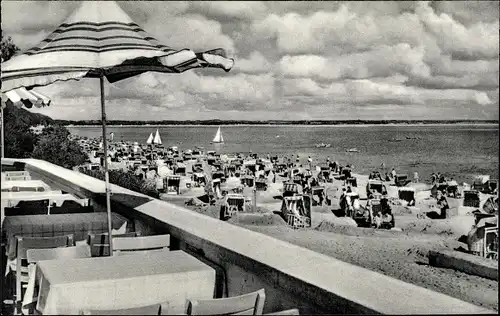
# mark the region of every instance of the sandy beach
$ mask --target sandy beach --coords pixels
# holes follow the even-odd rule
[[[258,193],[256,213],[251,211],[251,206],[247,204],[246,212],[235,214],[228,222],[329,256],[356,265],[481,306],[498,311],[498,282],[448,269],[432,267],[428,265],[428,250],[445,248],[451,250],[461,247],[467,250],[467,244],[460,238],[468,233],[474,221],[474,217],[466,214],[470,211],[460,205],[462,200],[449,198],[451,218],[443,219],[418,218],[417,214],[434,210],[435,200],[430,198],[430,187],[424,184],[414,184],[417,198],[415,208],[396,204],[392,206],[396,221],[396,229],[384,230],[357,227],[356,223],[350,218],[335,216],[334,211],[339,208],[341,181],[326,184],[328,197],[332,200],[332,206],[313,206],[311,215],[312,227],[293,230],[276,212],[280,209],[281,201],[275,197],[280,194],[281,183],[272,183],[267,191]],[[219,218],[220,200],[214,205],[185,205],[186,201],[203,194],[203,190],[198,189],[194,190],[184,190],[180,196],[162,195],[162,199],[187,207],[192,210],[215,218]],[[362,199],[366,197],[365,188],[368,179],[366,175],[355,175],[358,179],[358,187],[353,189],[358,191]],[[387,185],[389,197],[397,197],[397,187]],[[248,199],[252,193],[251,188],[245,188],[244,194]]]

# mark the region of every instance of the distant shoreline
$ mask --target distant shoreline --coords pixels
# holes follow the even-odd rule
[[[444,126],[448,125],[463,126],[499,126],[499,123],[469,122],[464,123],[392,123],[384,124],[380,123],[344,124],[316,124],[312,125],[308,124],[285,124],[281,123],[273,124],[264,124],[260,123],[252,124],[229,124],[225,123],[215,124],[107,124],[107,127],[111,128],[120,127],[174,127],[200,127],[229,126],[227,127],[235,126],[250,127],[248,126],[264,127],[268,126],[270,127],[295,126],[318,127],[336,127],[357,126],[362,127],[385,126],[393,126],[397,127],[412,126]],[[71,124],[63,126],[73,128],[101,127],[101,124],[74,125]]]

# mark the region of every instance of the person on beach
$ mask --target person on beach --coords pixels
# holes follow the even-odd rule
[[[436,182],[437,178],[437,177],[435,173],[433,172],[431,175],[431,180],[433,186]]]
[[[391,175],[393,179],[395,178],[397,173],[396,172],[394,168],[392,168]]]
[[[418,183],[419,181],[419,177],[418,172],[414,172],[413,181],[414,183]]]
[[[443,173],[439,179],[439,183],[445,183],[446,182],[446,178]]]
[[[446,219],[447,217],[447,210],[449,209],[449,205],[446,198],[443,193],[439,190],[437,193],[437,198],[436,196],[437,201],[437,205],[440,209],[441,213],[440,212],[441,218],[442,219]]]

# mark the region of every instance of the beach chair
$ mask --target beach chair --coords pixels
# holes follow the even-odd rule
[[[476,207],[476,208],[480,207],[480,201],[479,192],[475,190],[465,190],[463,193],[464,198],[463,201],[463,206],[468,207]]]
[[[179,176],[166,176],[164,180],[164,184],[165,192],[168,194],[180,194],[180,181],[181,177]]]
[[[483,211],[487,214],[493,214],[498,212],[498,197],[496,198],[492,196],[490,197],[489,197],[483,205]]]
[[[330,205],[330,201],[327,196],[325,191],[325,187],[321,186],[317,186],[319,187],[313,187],[311,188],[312,202],[312,206],[322,206],[325,204]],[[314,197],[318,197],[318,201],[315,200]]]
[[[489,179],[484,186],[483,191],[484,193],[489,194],[495,194],[493,193],[497,192],[498,184],[498,180],[493,179]]]
[[[223,171],[217,171],[212,174],[212,179],[220,179],[221,183],[225,182],[225,175]]]
[[[287,182],[289,183],[284,183],[283,197],[287,197],[297,195],[303,194],[303,188],[301,185],[294,183],[293,183]]]
[[[183,163],[177,162],[177,163],[174,167],[174,175],[183,176],[187,175],[186,174],[186,165]]]
[[[288,225],[295,229],[298,228],[311,227],[311,205],[312,207],[311,197],[307,195],[297,195],[293,196],[284,197],[281,208],[281,213],[282,217],[286,220]]]
[[[458,184],[456,181],[448,181],[447,184],[446,191],[445,191],[447,196],[450,197],[456,198],[460,198],[460,194]]]
[[[353,187],[357,187],[357,178],[355,177],[351,177],[346,179],[346,185],[349,186]]]
[[[255,183],[255,181],[254,177],[250,176],[242,176],[240,179],[241,183],[246,187],[254,187]]]
[[[186,314],[189,315],[262,315],[265,301],[265,290],[262,289],[257,291],[239,296],[218,299],[196,300],[188,300],[186,306]]]
[[[483,251],[484,257],[486,258],[498,260],[498,227],[488,227],[484,229],[484,233],[485,237],[484,236]]]
[[[155,304],[151,305],[132,308],[124,309],[102,310],[86,310],[82,311],[81,315],[161,315],[161,304]]]
[[[28,283],[27,267],[22,263],[28,259],[27,254],[27,250],[32,249],[55,248],[73,246],[74,244],[74,239],[73,234],[67,234],[69,235],[50,237],[34,237],[16,236],[17,255],[16,260],[16,264],[14,270],[16,278],[16,302],[18,303],[22,301],[22,283]]]
[[[483,192],[486,187],[487,182],[490,180],[490,176],[488,175],[479,175],[481,176],[477,176],[473,181],[472,187],[471,188],[480,192]]]
[[[352,177],[352,172],[351,168],[347,167],[343,167],[340,172],[341,178],[343,180],[347,180],[347,179]]]
[[[255,187],[257,191],[266,191],[268,186],[267,181],[264,179],[257,179],[255,182]]]
[[[243,195],[239,194],[227,194],[225,197],[223,205],[221,205],[220,212],[220,219],[222,220],[226,220],[234,215],[235,213],[240,212],[244,212],[245,210],[246,205],[245,198]]]
[[[409,180],[407,175],[405,174],[399,174],[394,177],[394,184],[399,187],[405,186],[411,182],[411,180]]]
[[[142,253],[146,251],[161,250],[167,250],[170,246],[170,234],[165,234],[163,235],[158,235],[135,237],[113,237],[113,255],[132,254],[137,254]]]
[[[366,185],[366,190],[368,198],[379,198],[384,195],[387,195],[387,189],[383,182],[378,180],[368,180],[367,187]]]
[[[398,195],[399,199],[408,202],[408,206],[415,206],[415,189],[410,187],[404,187],[398,189]]]

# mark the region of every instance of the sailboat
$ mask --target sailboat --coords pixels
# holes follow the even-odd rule
[[[212,142],[215,143],[223,143],[224,141],[221,131],[221,128],[219,127],[214,138]]]
[[[148,144],[152,144],[154,137],[153,139],[153,134],[151,133],[148,138],[146,142]]]
[[[156,144],[161,145],[162,143],[160,135],[158,129],[156,131],[155,137],[154,135],[153,143]]]

